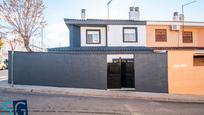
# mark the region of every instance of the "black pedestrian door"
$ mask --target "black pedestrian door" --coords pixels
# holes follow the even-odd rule
[[[115,59],[112,63],[108,63],[108,88],[134,88],[134,61],[129,59]]]
[[[122,83],[122,87],[127,88],[134,88],[134,63],[132,62],[122,62],[121,65],[121,72],[122,70],[121,75]]]
[[[108,63],[108,88],[121,88],[121,68],[120,63]]]

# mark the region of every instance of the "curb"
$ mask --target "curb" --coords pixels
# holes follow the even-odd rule
[[[204,96],[198,96],[180,95],[175,95],[159,93],[148,93],[140,92],[122,91],[114,91],[104,90],[88,89],[70,88],[63,88],[53,87],[35,86],[29,86],[15,85],[15,87],[4,87],[0,86],[0,90],[8,91],[9,92],[22,93],[47,94],[51,95],[53,94],[69,96],[81,96],[98,97],[107,98],[126,99],[137,99],[153,101],[171,102],[184,103],[197,103],[204,104]]]

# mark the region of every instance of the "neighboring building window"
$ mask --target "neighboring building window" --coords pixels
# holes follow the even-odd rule
[[[204,66],[204,55],[200,56],[194,56],[194,66]]]
[[[137,28],[132,28],[127,27],[123,28],[123,42],[137,42]]]
[[[183,34],[183,43],[193,43],[193,33],[190,31],[184,31]]]
[[[100,44],[101,42],[101,31],[99,30],[86,30],[86,43],[89,44]]]
[[[155,32],[155,41],[158,42],[167,42],[167,30],[165,29],[156,29]]]

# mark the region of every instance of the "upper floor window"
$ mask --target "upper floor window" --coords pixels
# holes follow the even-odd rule
[[[137,28],[132,28],[127,27],[123,28],[123,42],[137,42]]]
[[[156,29],[155,32],[155,41],[158,42],[166,42],[167,40],[167,33],[166,29]]]
[[[184,31],[183,34],[183,43],[193,43],[193,33],[190,31]]]
[[[86,43],[89,44],[100,44],[101,42],[101,31],[99,30],[86,30]]]

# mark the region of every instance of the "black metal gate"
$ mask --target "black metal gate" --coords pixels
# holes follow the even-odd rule
[[[116,59],[116,61],[112,63],[108,63],[108,88],[134,88],[134,61],[132,61],[124,59],[118,59],[118,62]]]

